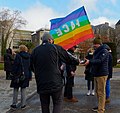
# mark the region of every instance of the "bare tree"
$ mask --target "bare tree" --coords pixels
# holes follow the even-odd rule
[[[0,29],[1,37],[1,56],[3,56],[5,52],[5,50],[7,46],[7,43],[10,47],[11,43],[11,40],[9,44],[8,41],[9,40],[11,39],[12,40],[15,34],[15,31],[13,34],[14,29],[16,29],[20,28],[24,25],[26,25],[26,20],[22,18],[21,14],[20,16],[21,12],[17,10],[13,11],[12,11],[8,9],[2,9],[0,12],[0,27],[1,31]]]

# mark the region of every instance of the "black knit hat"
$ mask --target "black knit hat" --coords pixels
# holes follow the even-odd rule
[[[101,46],[102,42],[101,38],[96,38],[93,40],[93,44],[100,44]]]

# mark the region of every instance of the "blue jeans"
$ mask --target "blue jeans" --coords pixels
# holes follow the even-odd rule
[[[62,109],[62,102],[63,98],[62,89],[59,90],[59,91],[51,93],[43,94],[39,94],[41,103],[42,111],[42,113],[50,113],[50,97],[52,97],[53,107],[53,112],[51,113],[61,113]]]
[[[110,80],[109,78],[106,82],[106,98],[107,100],[110,96]]]

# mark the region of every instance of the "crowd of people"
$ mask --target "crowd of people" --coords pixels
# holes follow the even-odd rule
[[[15,54],[16,53],[9,48],[6,50],[6,54],[4,56],[4,69],[6,72],[6,80],[11,80],[11,82],[10,87],[13,88],[13,101],[11,107],[12,108],[16,109],[17,108],[18,98],[18,92],[20,88],[21,94],[21,108],[25,108],[26,106],[26,87],[29,87],[29,82],[32,78],[32,72],[30,68],[30,54],[26,51],[28,51],[28,48],[24,45],[20,45],[19,48],[19,52]]]
[[[92,109],[93,111],[97,111],[99,113],[104,113],[105,109],[106,96],[106,92],[108,93],[106,90],[107,89],[108,91],[108,85],[106,89],[106,84],[107,78],[109,81],[109,77],[112,70],[112,60],[110,60],[110,56],[111,56],[106,46],[108,46],[103,44],[102,45],[102,40],[99,38],[95,38],[93,41],[93,46],[95,50],[93,56],[93,58],[91,59],[86,59],[86,61],[84,65],[86,66],[90,64],[91,66],[91,71],[94,77],[95,88],[98,101],[98,106]],[[109,90],[109,94],[110,94],[110,89]],[[109,98],[108,96],[107,100]],[[109,86],[110,87],[110,83]]]
[[[6,72],[6,80],[11,80],[11,82],[10,87],[13,88],[13,101],[11,107],[13,109],[17,109],[18,97],[18,92],[20,88],[21,94],[21,107],[22,109],[26,107],[26,88],[29,87],[29,81],[32,80],[32,72],[34,73],[37,87],[37,92],[39,95],[40,101],[41,103],[42,113],[50,113],[50,108],[49,110],[50,102],[50,98],[52,98],[53,106],[53,113],[61,113],[62,109],[62,102],[63,100],[69,102],[77,102],[79,101],[73,94],[74,78],[76,74],[76,69],[79,64],[85,66],[85,79],[87,82],[87,90],[88,88],[87,96],[92,95],[97,95],[98,102],[98,106],[92,109],[93,111],[97,111],[99,113],[104,113],[105,111],[105,103],[109,103],[110,101],[110,78],[112,78],[112,59],[111,50],[109,46],[105,44],[102,44],[102,40],[98,37],[96,37],[93,41],[93,47],[89,49],[85,58],[85,62],[81,63],[80,59],[76,58],[74,55],[75,49],[76,51],[76,46],[71,47],[67,51],[60,46],[55,44],[54,45],[54,40],[52,36],[47,32],[45,32],[42,37],[42,44],[34,48],[31,54],[29,53],[28,52],[28,48],[24,45],[20,45],[19,48],[19,52],[15,54],[16,53],[11,50],[13,49],[8,48],[5,55],[4,56],[4,69]]]

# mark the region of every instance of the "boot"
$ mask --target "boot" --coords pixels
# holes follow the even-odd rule
[[[70,99],[64,99],[64,101],[69,102],[78,102],[78,99],[74,97]]]
[[[106,104],[109,103],[110,103],[110,98],[107,98],[105,102]]]

